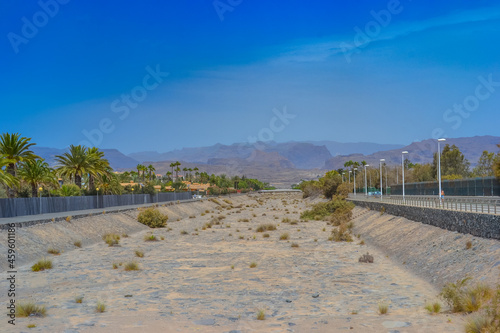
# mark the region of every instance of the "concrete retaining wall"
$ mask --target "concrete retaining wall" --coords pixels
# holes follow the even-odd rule
[[[356,206],[368,208],[377,211],[381,211],[383,206],[385,209],[385,213],[406,218],[407,219],[435,226],[440,228],[465,234],[469,234],[480,237],[487,238],[500,239],[500,216],[480,213],[464,212],[421,207],[405,206],[379,202],[369,202],[350,199]]]

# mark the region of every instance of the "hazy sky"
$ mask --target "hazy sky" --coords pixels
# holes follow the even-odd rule
[[[117,148],[126,153],[144,150],[168,151],[176,148],[271,139],[278,141],[307,140],[363,141],[408,144],[414,141],[440,136],[453,137],[481,135],[500,135],[500,3],[496,1],[392,1],[357,0],[331,1],[206,0],[196,1],[80,1],[70,0],[12,1],[2,0],[0,6],[0,132],[19,132],[32,138],[40,146],[61,147],[82,142],[104,148]]]

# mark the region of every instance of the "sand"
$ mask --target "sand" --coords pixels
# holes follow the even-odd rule
[[[327,240],[332,228],[322,221],[283,223],[282,218],[299,219],[300,212],[310,203],[301,199],[300,194],[244,196],[229,198],[230,203],[217,199],[224,207],[210,201],[158,208],[170,216],[167,228],[152,230],[134,222],[136,213],[109,214],[107,226],[92,225],[98,216],[71,222],[75,233],[86,226],[91,239],[81,248],[74,248],[72,234],[60,231],[59,242],[65,243],[66,251],[56,257],[43,252],[51,233],[41,233],[40,229],[48,228],[65,229],[70,227],[41,225],[25,228],[18,237],[32,237],[31,241],[23,241],[24,252],[29,252],[31,247],[36,248],[37,257],[47,256],[53,260],[53,269],[34,273],[30,268],[35,258],[17,269],[17,301],[31,300],[47,307],[47,317],[16,318],[16,327],[9,326],[5,317],[0,331],[17,332],[322,332],[463,332],[463,316],[451,314],[429,315],[423,308],[426,301],[435,301],[438,290],[427,280],[416,276],[372,246],[359,244],[359,240],[349,243],[338,243]],[[128,232],[128,237],[121,238],[119,246],[109,247],[98,236],[114,230],[120,234]],[[273,223],[278,227],[265,238],[255,229],[262,223]],[[203,225],[214,216],[225,215],[222,224],[202,230]],[[6,304],[7,274],[2,272],[0,304]],[[358,263],[358,258],[367,251],[376,258],[373,264]],[[141,268],[137,271],[124,271],[123,264],[135,260]],[[381,315],[377,313],[380,302],[389,305],[388,315]],[[95,307],[98,300],[107,305],[105,313],[95,313]],[[153,242],[144,242],[144,237],[152,233],[160,240]],[[264,310],[265,320],[256,320],[258,310]],[[280,234],[289,232],[290,240],[279,240]],[[142,259],[135,256],[135,250],[144,251]],[[82,304],[74,302],[77,296],[84,296]],[[35,328],[26,328],[30,324],[36,324]],[[250,269],[250,262],[258,265]],[[119,267],[113,270],[113,263]]]

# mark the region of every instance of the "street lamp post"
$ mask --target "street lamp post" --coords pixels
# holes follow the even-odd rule
[[[441,206],[441,200],[442,196],[441,195],[442,191],[441,178],[441,168],[440,159],[441,153],[440,146],[440,142],[446,141],[446,139],[445,138],[441,138],[437,140],[438,142],[438,173],[439,191],[438,196],[440,199],[439,201]]]
[[[365,196],[367,196],[367,180],[366,167],[370,165],[364,165],[365,175]]]
[[[98,197],[99,188],[97,186],[96,190],[97,194],[97,201],[96,208],[99,208],[99,204]]]
[[[384,160],[386,159],[380,159],[380,181],[381,201],[383,200],[383,181],[382,166],[382,162],[386,161]]]
[[[349,184],[350,182],[350,176],[352,172],[352,170],[349,170],[349,176],[348,174],[349,178]]]
[[[345,172],[343,172],[342,175],[342,182],[344,182],[344,178]]]
[[[354,173],[353,171],[354,179],[353,184],[354,192],[354,196],[356,196],[356,172],[359,169],[355,168],[354,169]]]
[[[43,189],[44,188],[40,187],[38,188],[39,192],[39,196],[40,210],[40,214],[42,214],[42,204],[41,193]]]
[[[134,188],[133,187],[131,188],[132,192],[132,198],[133,198],[132,202],[133,200],[132,204],[135,204],[135,200],[133,199],[135,199],[134,192]]]
[[[405,203],[405,187],[404,170],[404,155],[409,153],[407,152],[409,151],[403,151],[402,154],[402,187],[403,203]]]

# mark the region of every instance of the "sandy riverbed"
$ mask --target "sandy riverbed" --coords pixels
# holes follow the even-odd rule
[[[43,272],[30,272],[31,262],[19,268],[17,278],[18,300],[32,300],[47,307],[47,317],[17,318],[15,327],[9,327],[5,318],[0,330],[12,332],[280,332],[463,332],[463,318],[455,314],[428,315],[423,308],[425,302],[435,300],[438,292],[429,282],[415,276],[374,248],[357,243],[336,243],[327,240],[332,228],[322,221],[290,223],[282,223],[282,217],[297,219],[308,203],[299,195],[262,196],[229,198],[230,204],[218,199],[225,208],[220,210],[216,203],[205,201],[200,203],[159,208],[170,215],[168,228],[151,230],[131,223],[136,213],[113,220],[111,214],[105,218],[115,221],[98,230],[89,230],[95,242],[81,248],[74,249],[72,237],[64,236],[66,251],[58,256],[52,256],[54,268]],[[101,233],[113,231],[114,227],[119,235],[130,230],[129,236],[120,240],[120,246],[110,247],[98,239]],[[42,250],[51,234],[44,233],[40,240],[23,242],[25,247],[36,246],[37,257],[50,256]],[[113,270],[113,263],[125,263],[131,260],[138,261],[141,270],[125,272],[122,265]],[[268,231],[269,239],[254,230],[262,223],[275,223],[278,230]],[[223,224],[202,230],[204,224],[217,215],[224,215]],[[373,264],[358,264],[358,257],[368,251],[376,257]],[[7,281],[3,272],[0,284],[1,304],[6,304]],[[376,313],[380,302],[389,304],[389,312],[386,316]],[[24,235],[40,233],[45,226],[35,226],[22,231]],[[102,301],[108,307],[103,314],[94,311],[97,301]],[[144,236],[151,233],[164,240],[145,242]],[[266,320],[256,320],[257,310],[265,311]],[[290,240],[279,240],[280,234],[289,232]],[[135,257],[134,250],[144,251],[144,258]],[[75,296],[84,296],[82,304],[75,303]],[[258,267],[250,268],[250,262],[255,262]],[[27,324],[36,324],[35,328],[27,328]],[[300,247],[290,247],[295,241]]]

